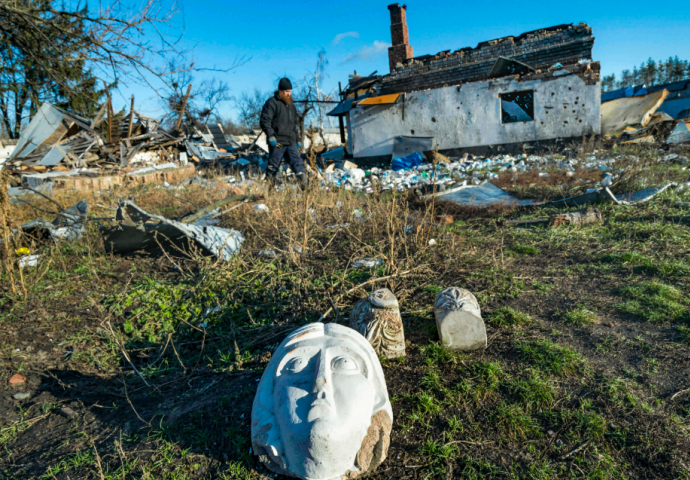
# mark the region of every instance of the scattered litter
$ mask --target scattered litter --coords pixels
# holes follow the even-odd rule
[[[259,256],[261,256],[269,258],[277,258],[278,254],[276,250],[274,249],[268,249],[264,250],[260,250],[259,252]]]
[[[255,204],[253,207],[256,212],[259,213],[267,213],[269,212],[269,208],[264,204]]]
[[[19,259],[19,266],[20,268],[24,268],[36,266],[38,265],[41,255],[37,254],[35,255],[28,255],[24,256]]]
[[[85,222],[87,217],[89,205],[83,199],[76,204],[62,211],[52,223],[41,219],[34,220],[25,224],[20,227],[23,232],[31,234],[36,234],[49,237],[56,242],[63,240],[70,242],[80,240],[85,230]]]
[[[28,380],[22,374],[16,373],[9,380],[9,384],[12,385],[19,385],[24,383]]]
[[[304,248],[300,245],[294,245],[296,246],[291,246],[287,247],[285,251],[294,254],[298,255],[302,255],[306,250],[309,250],[309,248]]]
[[[428,245],[430,246],[434,246],[438,244],[438,243],[435,239],[431,239],[428,241]]]
[[[509,193],[487,181],[477,185],[470,185],[462,186],[441,192],[435,194],[439,200],[446,201],[460,205],[485,208],[491,205],[500,204],[508,206],[519,206],[534,205],[542,203],[536,200],[532,200],[518,199]],[[428,195],[422,198],[431,198],[433,195]]]
[[[371,258],[367,257],[353,262],[352,265],[353,268],[373,268],[379,266],[383,264],[382,260],[375,258]]]
[[[13,398],[16,400],[23,400],[27,399],[32,395],[29,393],[17,393],[13,395]]]
[[[350,223],[344,223],[346,224],[341,224],[326,226],[325,228],[329,230],[335,229],[339,231],[350,226]]]
[[[352,168],[354,169],[347,170],[343,176],[346,182],[350,183],[354,185],[361,183],[365,177],[365,173],[363,169],[357,168]]]
[[[425,163],[425,159],[420,153],[416,152],[412,154],[401,158],[396,158],[392,160],[391,167],[392,170],[397,172],[398,171],[410,169],[417,167]]]

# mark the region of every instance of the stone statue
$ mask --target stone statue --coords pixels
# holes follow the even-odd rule
[[[363,335],[374,348],[377,354],[387,358],[397,358],[405,355],[405,343],[403,325],[400,315],[398,301],[390,290],[384,288],[375,291],[355,304],[350,315],[350,327]]]
[[[457,287],[448,287],[437,295],[434,307],[434,311],[440,342],[449,349],[466,351],[487,348],[487,336],[485,327],[478,302],[474,295],[468,291]]]
[[[375,352],[367,340],[354,330],[338,324],[312,323],[293,331],[275,351],[262,377],[253,403],[251,433],[253,451],[270,471],[307,480],[330,480],[353,479],[371,471],[381,464],[387,455],[393,416],[382,368]]]

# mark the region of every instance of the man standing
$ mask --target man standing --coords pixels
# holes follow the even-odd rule
[[[296,176],[305,186],[309,183],[304,164],[299,152],[301,145],[299,141],[297,112],[292,97],[292,84],[288,78],[282,78],[279,83],[278,88],[273,97],[267,100],[262,110],[260,121],[260,126],[268,139],[269,153],[269,159],[266,174],[269,180],[275,179],[282,160],[285,157]]]

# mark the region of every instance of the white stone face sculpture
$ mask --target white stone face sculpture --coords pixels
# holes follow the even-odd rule
[[[386,457],[389,444],[393,416],[382,368],[374,350],[364,337],[350,328],[336,324],[313,323],[293,331],[275,351],[261,379],[253,404],[251,434],[253,451],[272,472],[309,480],[335,480],[355,478],[376,468]]]
[[[473,294],[466,290],[455,287],[449,287],[440,292],[435,299],[434,311],[440,342],[446,347],[453,350],[468,351],[487,347],[487,337],[485,325],[481,317],[481,311],[477,300]]]
[[[405,355],[405,347],[404,332],[397,299],[390,290],[383,288],[375,291],[355,304],[351,312],[349,321],[350,327],[363,335],[374,348],[377,354],[387,358],[397,358]]]

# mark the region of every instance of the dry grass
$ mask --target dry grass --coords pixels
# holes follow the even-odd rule
[[[19,286],[13,293],[7,269],[2,272],[0,311],[0,382],[20,368],[38,388],[23,405],[7,396],[7,425],[0,423],[0,476],[11,478],[89,478],[262,479],[266,473],[250,452],[249,421],[255,388],[275,345],[297,326],[323,318],[345,324],[352,304],[375,288],[387,286],[401,302],[408,357],[382,362],[396,419],[388,458],[372,479],[405,478],[413,468],[419,478],[503,478],[508,470],[516,478],[688,478],[686,465],[689,397],[683,393],[688,355],[684,326],[653,321],[639,312],[660,315],[675,305],[660,296],[653,306],[632,295],[662,281],[686,313],[688,286],[683,274],[688,241],[687,212],[675,203],[688,200],[688,192],[670,192],[638,208],[601,205],[606,223],[581,228],[517,229],[493,221],[491,217],[544,216],[549,210],[475,209],[421,202],[394,191],[366,196],[342,190],[295,189],[267,192],[258,184],[245,193],[260,195],[270,211],[258,214],[249,203],[220,216],[220,226],[238,229],[247,237],[239,255],[225,263],[192,247],[122,255],[106,254],[97,222],[91,222],[82,241],[57,244],[20,235],[13,248],[24,247],[43,255],[40,265],[22,271],[26,293]],[[216,174],[213,185],[168,189],[155,186],[125,187],[102,194],[56,191],[53,198],[65,207],[85,198],[94,217],[113,216],[118,198],[129,198],[145,210],[177,219],[232,194],[232,185]],[[431,306],[439,289],[452,285],[467,288],[477,296],[486,320],[489,342],[487,350],[462,354],[443,349],[439,344]],[[6,222],[15,227],[33,218],[53,218],[27,206],[5,203]],[[597,312],[597,322],[566,320],[563,312]],[[73,421],[50,412],[67,402],[82,417]],[[351,263],[366,256],[382,259],[380,267],[354,269]],[[33,196],[28,200],[38,208],[54,209],[48,200]],[[456,215],[453,223],[436,224],[430,220],[449,213]],[[14,251],[0,252],[7,265],[17,266]],[[535,186],[554,187],[559,179],[534,179]],[[258,254],[269,248],[286,252],[273,259]],[[38,349],[48,353],[44,361],[32,356]],[[643,308],[621,308],[637,300]],[[632,259],[645,257],[644,265],[622,259]],[[615,253],[621,261],[602,261]]]

